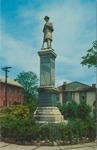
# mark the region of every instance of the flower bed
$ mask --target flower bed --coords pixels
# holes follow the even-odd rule
[[[95,140],[96,134],[95,136],[96,130],[95,120],[88,118],[84,121],[78,118],[73,120],[68,121],[68,124],[61,123],[57,124],[45,124],[39,125],[41,124],[36,124],[35,119],[29,112],[29,110],[23,106],[17,106],[20,108],[14,108],[14,113],[11,109],[10,113],[6,113],[6,115],[1,118],[3,118],[1,122],[1,136],[2,140],[6,142],[19,144],[28,145],[38,145],[45,146],[50,145],[48,146],[59,145],[65,145],[83,143],[93,141]]]

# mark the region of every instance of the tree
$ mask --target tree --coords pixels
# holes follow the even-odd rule
[[[31,101],[31,99],[36,99],[38,94],[37,92],[38,80],[37,75],[34,73],[30,71],[26,72],[22,71],[24,72],[22,72],[17,76],[16,80],[22,85],[23,85],[24,89],[24,100],[29,101]]]
[[[87,65],[89,68],[93,66],[96,67],[97,67],[97,41],[94,41],[93,44],[92,48],[88,49],[87,52],[86,56],[84,56],[82,57],[83,61],[80,63],[83,65]]]

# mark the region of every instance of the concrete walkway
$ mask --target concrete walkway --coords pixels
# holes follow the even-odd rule
[[[76,145],[64,146],[39,146],[41,147],[35,146],[27,146],[19,145],[11,144],[3,142],[0,142],[0,150],[97,150],[97,143],[94,142],[90,143],[80,144]]]

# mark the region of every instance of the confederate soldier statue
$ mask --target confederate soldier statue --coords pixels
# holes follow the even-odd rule
[[[50,22],[49,21],[50,18],[47,16],[46,15],[44,19],[46,22],[44,25],[43,31],[44,33],[44,37],[43,42],[42,49],[44,49],[44,43],[46,42],[47,43],[47,47],[48,49],[51,48],[52,36],[52,32],[54,31],[53,26],[54,25]]]

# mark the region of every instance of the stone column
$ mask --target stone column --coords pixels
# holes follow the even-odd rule
[[[38,54],[40,57],[40,87],[38,87],[39,97],[39,105],[36,110],[34,114],[35,117],[38,123],[52,122],[56,123],[59,122],[63,122],[64,120],[64,119],[59,110],[56,106],[57,105],[57,101],[59,96],[59,92],[57,88],[55,86],[55,59],[57,56],[54,51],[53,49],[44,49],[40,51],[39,50]]]

